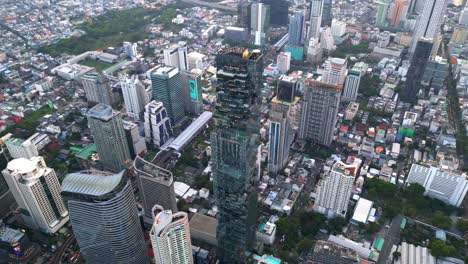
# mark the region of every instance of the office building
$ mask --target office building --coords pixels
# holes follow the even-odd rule
[[[185,112],[194,115],[198,115],[202,113],[204,109],[203,103],[201,82],[202,84],[201,70],[196,69],[191,71],[181,71],[181,77],[183,86],[183,90],[184,108]]]
[[[425,87],[433,88],[437,94],[443,87],[446,79],[449,73],[449,65],[446,59],[441,57],[437,56],[435,57],[431,57],[428,62],[424,71],[421,82],[422,86]]]
[[[332,5],[332,0],[324,0],[323,8],[322,13],[322,18],[321,27],[330,27],[332,22],[333,17],[332,13],[333,3]]]
[[[65,177],[62,184],[62,195],[67,203],[70,214],[70,219],[76,239],[82,255],[86,263],[123,263],[144,264],[148,263],[146,252],[146,245],[130,180],[128,179],[125,170],[115,174],[94,170],[68,174]]]
[[[270,25],[270,7],[271,6],[256,2],[251,4],[251,22],[250,26],[251,32],[251,36],[254,45],[260,46],[265,44],[266,40],[266,35],[269,29]]]
[[[52,234],[56,232],[69,221],[68,211],[64,203],[60,194],[60,184],[54,169],[47,167],[43,158],[39,156],[30,159],[22,158],[15,159],[9,162],[6,168],[2,172],[4,178],[20,209],[21,215],[26,225],[42,232]]]
[[[430,38],[434,39],[438,37],[443,19],[446,9],[448,0],[425,0],[423,9],[419,17],[415,30],[413,34],[413,42],[411,47],[411,51],[413,54],[416,50],[418,41],[422,38]],[[435,45],[433,48],[436,49]]]
[[[147,146],[146,148],[145,138],[140,135],[140,130],[139,126],[135,123],[130,121],[123,121],[123,125],[125,132],[126,137],[129,148],[131,158],[133,159],[137,156],[144,155],[147,151]]]
[[[325,172],[317,186],[317,197],[315,201],[314,208],[317,211],[330,217],[340,216],[344,217],[347,211],[350,198],[357,169],[354,165],[347,165],[340,161],[338,161],[333,166],[329,172]]]
[[[323,77],[323,82],[334,85],[343,86],[346,77],[347,67],[347,59],[337,58],[333,58],[331,57],[326,60],[324,64]]]
[[[432,39],[420,39],[417,43],[417,47],[413,55],[410,67],[408,71],[407,78],[404,89],[403,88],[401,99],[415,102],[421,86],[421,82],[426,66],[431,55],[432,50],[433,46]]]
[[[144,85],[140,82],[138,76],[134,75],[129,77],[127,74],[124,74],[119,76],[124,101],[127,114],[131,119],[136,120],[142,120],[142,115],[144,111],[145,105],[149,103],[149,98],[148,94],[145,89]]]
[[[288,40],[288,45],[295,46],[301,46],[304,44],[305,32],[305,17],[303,12],[299,11],[296,11],[289,19]]]
[[[309,39],[314,38],[318,40],[320,37],[320,31],[322,20],[322,14],[323,10],[324,0],[311,0],[310,9],[310,21],[308,35],[307,39]]]
[[[350,69],[349,69],[346,76],[345,81],[342,97],[341,101],[347,102],[356,101],[360,84],[361,76],[361,71]]]
[[[304,93],[301,109],[301,120],[299,128],[299,137],[323,145],[330,145],[332,141],[338,112],[339,109],[340,97],[342,90],[341,86],[329,84],[309,79],[305,84],[305,95]]]
[[[389,0],[380,0],[375,2],[375,3],[377,6],[376,20],[375,25],[380,27],[384,27],[387,26],[387,20],[386,22],[387,17],[387,13],[390,5]]]
[[[289,155],[289,151],[293,140],[294,134],[289,118],[289,106],[285,104],[282,104],[280,100],[279,103],[274,104],[273,103],[269,113],[270,121],[269,133],[268,156],[268,170],[275,175],[286,166],[288,161]]]
[[[219,256],[225,263],[243,263],[247,262],[245,252],[251,250],[255,244],[255,236],[257,213],[257,193],[254,183],[258,179],[260,171],[259,144],[259,134],[260,124],[259,120],[260,90],[263,66],[263,54],[258,50],[249,51],[245,48],[222,48],[215,57],[215,65],[217,69],[218,87],[218,97],[215,114],[216,122],[216,130],[211,134],[213,186],[218,208],[218,220],[217,235]]]
[[[468,178],[465,173],[445,171],[439,168],[430,166],[425,166],[417,164],[412,164],[410,171],[407,178],[407,184],[418,184],[425,188],[425,192],[424,194],[430,197],[438,199],[453,206],[460,207],[468,191]]]
[[[120,112],[114,111],[109,105],[99,104],[89,110],[87,114],[88,122],[98,153],[100,162],[108,169],[114,171],[119,171],[127,168],[129,163],[131,160],[129,148],[127,142]]]
[[[408,4],[408,0],[395,0],[392,12],[392,14],[390,22],[390,26],[396,27],[400,25],[400,23],[404,21],[406,19],[406,15],[408,14],[409,5]]]
[[[290,67],[291,59],[291,53],[287,52],[280,52],[277,57],[277,64],[276,64],[278,69],[281,73],[285,74],[289,71]]]
[[[188,69],[186,70],[190,71],[194,69],[203,69],[204,65],[203,61],[205,57],[205,55],[198,52],[190,52],[188,55]]]
[[[299,83],[296,77],[281,75],[278,80],[276,94],[276,98],[280,101],[286,102],[289,103],[293,103],[295,100],[296,96],[296,92],[298,89]]]
[[[187,213],[183,212],[173,212],[170,210],[164,210],[163,206],[155,205],[152,211],[154,221],[150,233],[151,244],[152,244],[156,264],[193,264],[192,249],[190,231],[188,217]],[[154,211],[158,211],[156,215]]]
[[[270,21],[271,25],[280,26],[287,26],[288,24],[288,19],[289,1],[285,0],[261,0],[260,2],[266,5],[270,6],[270,15],[271,19]]]
[[[229,26],[225,28],[224,39],[224,40],[228,42],[239,43],[246,43],[248,42],[250,37],[249,28],[245,28]]]
[[[323,50],[322,45],[317,38],[310,38],[307,47],[307,53],[306,58],[308,62],[314,63],[318,63],[322,61]],[[333,38],[330,39],[333,41]]]
[[[170,66],[178,68],[181,70],[187,70],[188,68],[187,46],[185,42],[181,41],[177,43],[179,44],[175,44],[168,48],[163,50],[164,62],[165,66]]]
[[[180,99],[183,98],[183,89],[182,80],[179,69],[174,67],[166,66],[157,66],[149,71],[150,77],[152,84],[152,88],[153,100],[162,102],[167,111],[170,120],[172,125],[176,126],[184,117],[184,101]]]
[[[87,73],[81,76],[81,79],[88,103],[94,104],[101,103],[105,104],[112,105],[116,104],[118,100],[118,96],[114,94],[108,80],[102,74],[92,71],[94,72]]]
[[[15,159],[19,158],[23,158],[30,159],[30,158],[38,156],[39,154],[38,150],[35,144],[28,139],[26,140],[15,138],[11,138],[4,142],[9,152],[11,157]]]
[[[162,103],[157,101],[152,100],[145,108],[145,112],[144,117],[145,134],[146,142],[156,147],[159,147],[163,145],[173,136],[173,132],[170,120],[166,110]]]
[[[144,219],[145,223],[150,224],[152,223],[152,208],[157,204],[161,206],[166,210],[172,210],[172,212],[178,212],[174,188],[174,182],[172,173],[158,166],[139,157],[136,157],[134,161],[134,168],[136,173],[139,190],[139,194],[144,210]]]
[[[123,44],[123,50],[126,55],[132,59],[137,57],[138,53],[137,48],[138,48],[138,44],[137,43],[125,42]]]
[[[250,27],[251,23],[251,8],[252,2],[240,2],[238,6],[238,19],[237,23],[240,28],[245,28],[249,32]]]

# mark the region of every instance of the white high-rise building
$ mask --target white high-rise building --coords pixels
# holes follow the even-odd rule
[[[189,224],[187,213],[183,212],[174,213],[170,210],[163,210],[162,206],[155,205],[153,212],[154,223],[150,232],[150,237],[154,253],[156,264],[190,264],[194,263],[193,260]],[[155,216],[154,211],[160,211]]]
[[[325,214],[330,217],[339,216],[345,216],[348,208],[349,200],[351,196],[352,188],[357,168],[355,165],[347,165],[340,161],[338,161],[333,166],[330,171],[325,173],[317,186],[317,197],[315,202],[314,209],[319,212]]]
[[[468,1],[467,4],[464,9],[465,10],[461,11],[460,15],[459,24],[461,25],[468,26]]]
[[[197,52],[190,52],[188,55],[188,70],[199,69],[203,69],[203,61],[206,56],[204,54]]]
[[[347,59],[329,57],[324,63],[323,80],[324,82],[330,84],[337,85],[342,87],[344,83],[346,77],[347,69]]]
[[[310,38],[307,47],[307,53],[306,58],[308,62],[314,63],[318,63],[322,60],[322,56],[323,52],[322,45],[317,38]],[[333,37],[332,40],[333,42]]]
[[[275,175],[286,166],[288,161],[290,148],[294,135],[289,119],[289,106],[280,102],[272,105],[271,111],[269,112],[270,120],[268,154],[268,170]]]
[[[60,184],[54,170],[47,167],[43,158],[39,156],[30,159],[22,158],[15,159],[9,162],[6,169],[3,170],[2,173],[15,199],[19,206],[22,217],[26,224],[31,227],[50,234],[57,232],[69,219],[68,211],[60,194]]]
[[[308,39],[313,38],[319,39],[320,35],[320,31],[322,19],[322,15],[324,2],[323,0],[312,0],[311,2],[310,17],[310,22],[308,35]]]
[[[354,101],[357,99],[358,91],[360,83],[361,77],[361,72],[356,70],[350,69],[347,73],[346,77],[342,96],[341,100],[345,102],[349,102]]]
[[[438,199],[448,204],[459,207],[463,201],[468,191],[468,176],[464,173],[462,174],[454,172],[445,171],[436,167],[428,167],[416,164],[413,164],[408,175],[407,184],[417,183],[425,188],[425,195]]]
[[[424,6],[417,23],[413,36],[413,43],[411,48],[411,52],[415,52],[417,41],[421,38],[435,38],[438,36],[445,12],[447,6],[448,0],[425,0]]]
[[[158,147],[163,145],[173,135],[171,123],[169,117],[165,108],[162,102],[156,101],[153,100],[145,106],[145,111],[144,116],[145,134],[146,142]]]
[[[15,138],[11,138],[6,141],[5,144],[12,158],[16,159],[17,158],[24,158],[29,159],[33,157],[35,157],[39,155],[38,150],[36,146],[32,141],[28,139],[26,140]]]
[[[127,74],[124,74],[119,76],[121,86],[127,115],[134,120],[140,120],[145,109],[145,107],[149,102],[149,98],[144,86],[139,80],[138,76],[134,75],[129,77]]]
[[[334,19],[333,18],[331,27],[332,35],[336,37],[340,37],[344,35],[346,32],[346,26],[347,26],[346,22],[339,21],[339,20]]]
[[[277,67],[281,72],[281,73],[285,74],[289,71],[290,67],[291,57],[291,53],[289,52],[280,52],[277,57]]]
[[[328,51],[328,55],[329,54],[336,49],[335,41],[330,28],[328,27],[324,29],[323,29],[320,35],[320,44],[321,48],[325,51]]]
[[[179,68],[179,70],[188,70],[188,62],[187,47],[186,42],[181,41],[177,43],[179,44],[174,45],[169,48],[168,48],[163,51],[164,59],[164,63],[165,65]]]
[[[124,52],[128,57],[132,58],[132,59],[137,57],[137,50],[138,46],[137,43],[125,42],[123,44],[123,48]]]

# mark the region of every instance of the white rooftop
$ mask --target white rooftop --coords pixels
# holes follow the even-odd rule
[[[83,171],[85,172],[80,172],[68,174],[63,181],[62,186],[62,192],[67,192],[88,195],[96,196],[100,196],[111,192],[117,187],[121,180],[124,175],[124,171],[114,174],[108,172],[96,171]]]
[[[353,216],[352,215],[352,220],[357,221],[355,222],[367,223],[367,221],[368,217],[373,205],[373,202],[369,200],[362,198],[360,198],[357,203]]]

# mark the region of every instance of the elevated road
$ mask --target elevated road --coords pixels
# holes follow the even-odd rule
[[[237,13],[237,7],[232,7],[216,3],[207,2],[198,0],[183,0],[181,1],[187,3],[192,4],[198,6],[203,6],[220,10],[233,13]]]

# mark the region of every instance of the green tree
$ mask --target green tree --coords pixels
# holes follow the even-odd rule
[[[297,248],[299,253],[301,253],[306,250],[310,250],[313,246],[314,245],[314,241],[308,238],[304,238],[298,243]]]
[[[345,225],[346,227],[347,222],[346,222],[345,218],[341,217],[335,217],[337,218],[330,219],[328,222],[328,231],[331,233],[340,233],[342,230]]]
[[[437,227],[442,229],[449,230],[452,226],[452,220],[442,212],[441,211],[437,211],[434,216],[431,220],[431,224]]]
[[[179,211],[189,212],[189,204],[184,200],[186,199],[179,199],[177,202],[177,206]]]
[[[370,235],[376,234],[380,229],[380,225],[374,222],[372,222],[368,224],[366,228],[366,232]]]
[[[456,227],[458,231],[459,229],[459,231],[464,233],[468,231],[468,220],[463,219],[459,219],[457,222]]]
[[[451,245],[447,245],[444,241],[437,239],[430,243],[429,248],[432,255],[437,258],[449,257],[455,255],[456,251],[455,247]]]

